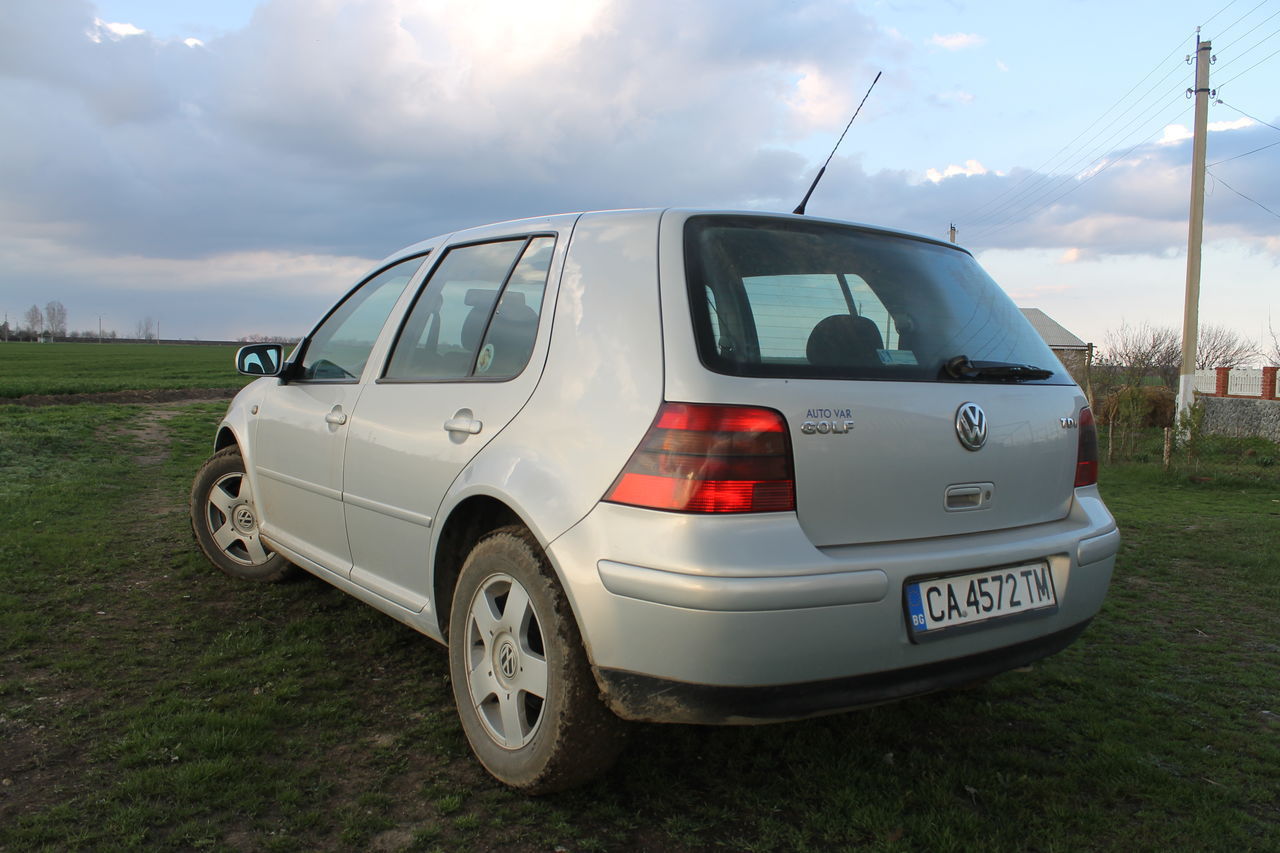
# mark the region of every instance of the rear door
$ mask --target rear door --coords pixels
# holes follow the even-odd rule
[[[813,543],[822,546],[935,537],[1029,525],[1065,517],[1071,502],[1078,434],[1072,427],[1083,398],[1068,375],[1017,309],[966,253],[948,246],[894,234],[806,220],[757,217],[674,217],[663,226],[664,318],[668,318],[668,399],[772,406],[784,414],[791,432],[799,522]],[[1048,379],[954,378],[944,365],[961,354],[975,361],[1028,364],[1054,371]],[[667,306],[673,297],[690,308],[679,320]]]
[[[410,609],[423,610],[430,596],[429,556],[436,513],[446,491],[473,457],[508,424],[532,394],[545,359],[552,294],[547,284],[557,282],[574,217],[557,217],[539,222],[535,230],[480,239],[469,233],[467,243],[446,248],[407,315],[380,378],[365,389],[347,443],[345,486],[347,524],[354,562],[352,580]]]

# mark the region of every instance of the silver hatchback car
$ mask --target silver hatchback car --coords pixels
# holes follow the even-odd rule
[[[235,398],[217,432],[214,454],[196,477],[190,504],[197,541],[215,565],[235,577],[271,582],[299,566],[446,645],[461,723],[477,757],[497,779],[533,793],[563,789],[605,772],[620,750],[625,721],[734,724],[787,720],[855,708],[979,680],[1052,654],[1071,643],[1100,609],[1113,568],[1120,535],[1097,491],[1097,438],[1085,396],[1018,310],[965,250],[924,237],[800,216],[668,209],[571,214],[478,227],[418,243],[388,257],[342,299],[287,358],[279,345],[245,346],[236,357],[240,372],[260,376]]]

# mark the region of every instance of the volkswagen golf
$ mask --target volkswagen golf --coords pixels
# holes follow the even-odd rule
[[[838,712],[974,682],[1055,653],[1081,634],[1104,600],[1119,543],[1117,528],[1097,491],[1097,436],[1085,395],[1008,298],[961,247],[914,235],[806,216],[666,209],[583,213],[502,223],[439,236],[398,251],[369,271],[289,354],[273,343],[244,347],[236,366],[256,379],[236,396],[216,432],[213,455],[196,476],[190,505],[196,540],[213,564],[235,578],[272,582],[304,569],[443,644],[462,725],[477,758],[499,781],[533,793],[563,789],[600,775],[616,760],[628,721],[750,725]]]

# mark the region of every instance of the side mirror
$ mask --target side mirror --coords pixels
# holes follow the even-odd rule
[[[254,344],[242,347],[238,351],[236,357],[236,368],[239,374],[254,376],[276,376],[281,373],[283,366],[283,347],[279,344]]]

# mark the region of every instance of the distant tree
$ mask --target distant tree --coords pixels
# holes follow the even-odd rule
[[[264,334],[255,333],[239,337],[238,342],[249,343],[272,343],[291,344],[299,342],[302,338],[293,336],[268,335]]]
[[[1200,326],[1198,333],[1196,361],[1196,369],[1210,369],[1220,367],[1237,368],[1253,361],[1260,353],[1256,346],[1234,331],[1225,327],[1208,324]]]
[[[51,300],[45,307],[44,315],[45,319],[45,328],[55,336],[67,336],[67,313],[65,308],[59,300]]]
[[[1108,331],[1105,335],[1099,358],[1102,364],[1110,366],[1124,385],[1140,385],[1146,377],[1154,375],[1166,386],[1175,387],[1180,368],[1181,354],[1181,340],[1177,332],[1169,327],[1152,326],[1144,322],[1134,325],[1122,324],[1119,329]]]
[[[138,322],[136,328],[135,337],[140,340],[152,340],[155,336],[155,322],[152,317],[148,316]]]
[[[34,335],[38,335],[44,328],[44,316],[39,306],[32,304],[26,311],[24,315],[24,329]]]
[[[1270,317],[1267,320],[1267,337],[1272,339],[1266,346],[1266,352],[1262,352],[1262,357],[1272,364],[1280,367],[1280,334],[1276,334],[1276,329],[1272,327]]]
[[[9,340],[11,331],[7,319],[2,323],[0,323],[0,340],[7,341]]]

